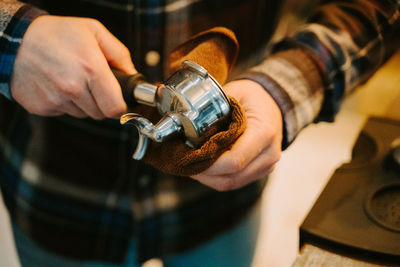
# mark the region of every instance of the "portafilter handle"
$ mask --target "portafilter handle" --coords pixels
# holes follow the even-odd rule
[[[113,68],[112,71],[120,85],[122,91],[123,97],[128,107],[134,107],[137,103],[144,104],[150,106],[156,106],[155,99],[157,88],[158,87],[145,81],[144,75],[140,73],[132,74],[134,75],[127,74],[119,70]]]

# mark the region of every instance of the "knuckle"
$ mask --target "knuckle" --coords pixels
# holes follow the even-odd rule
[[[281,150],[276,150],[278,151],[274,154],[273,161],[274,164],[278,163],[278,162],[281,158]]]
[[[124,58],[130,58],[131,56],[131,54],[128,48],[124,45],[123,45],[121,49],[121,56]]]
[[[281,151],[279,150],[275,152],[274,152],[267,163],[264,168],[265,168],[265,173],[267,174],[271,173],[275,170],[276,166],[280,159],[281,155]]]
[[[235,179],[230,178],[226,178],[221,182],[216,185],[214,189],[220,192],[224,192],[229,191],[236,189],[238,187]]]
[[[91,77],[95,75],[96,73],[95,65],[96,66],[95,60],[91,60],[93,59],[89,56],[91,55],[87,55],[85,58],[85,59],[80,60],[79,64],[82,70],[82,72],[86,74],[88,76],[86,77]]]
[[[49,96],[45,95],[42,99],[40,104],[27,107],[27,110],[29,113],[41,116],[51,116],[61,111],[62,105],[61,101],[54,97]]]
[[[66,79],[58,83],[58,86],[63,94],[67,96],[72,99],[79,99],[83,94],[83,89],[80,82],[76,79],[69,78],[71,79]]]
[[[83,90],[80,88],[76,86],[71,86],[70,88],[69,86],[67,90],[65,90],[65,94],[71,99],[74,100],[79,99],[81,98],[83,94]]]
[[[43,105],[41,109],[42,112],[46,112],[48,113],[52,111],[60,111],[63,105],[62,99],[53,95],[46,95],[43,100]]]
[[[104,27],[102,23],[99,20],[91,18],[85,18],[83,19],[87,22],[89,26],[95,28],[93,29],[98,29],[102,27]]]
[[[78,112],[70,112],[70,115],[74,116],[74,117],[82,119],[88,117],[87,114],[83,113],[85,112],[80,112],[76,111]]]
[[[105,116],[101,114],[91,114],[90,117],[96,120],[101,120],[105,118]]]
[[[33,108],[28,108],[27,111],[31,114],[33,114],[41,116],[48,116],[52,114],[54,112],[49,107],[42,105],[41,106],[31,107]]]
[[[242,171],[245,167],[245,160],[243,156],[241,155],[235,155],[235,156],[232,160],[230,166],[230,170],[233,172],[238,172]]]
[[[81,94],[81,91],[79,87],[79,83],[76,79],[72,78],[67,78],[63,79],[58,79],[56,82],[56,86],[60,91],[63,95],[65,95],[76,98],[77,96],[78,98]]]
[[[269,127],[263,132],[258,133],[259,136],[262,136],[265,141],[269,143],[272,142],[272,141],[275,137],[277,133],[277,130],[272,127]]]
[[[271,166],[277,164],[281,157],[281,151],[279,150],[277,150],[273,152],[270,159],[270,164]]]

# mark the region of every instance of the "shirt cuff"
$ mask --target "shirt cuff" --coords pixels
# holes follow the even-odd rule
[[[292,49],[290,50],[278,52],[270,57],[261,64],[240,75],[237,79],[247,79],[252,80],[260,84],[271,96],[276,102],[281,110],[283,121],[283,138],[282,149],[286,149],[294,140],[301,129],[314,121],[320,111],[323,102],[324,94],[323,83],[318,69],[314,62],[306,53],[299,49]]]
[[[10,85],[13,68],[16,55],[22,39],[31,22],[39,16],[47,13],[44,11],[29,5],[22,4],[18,2],[15,2],[6,7],[1,7],[1,11],[3,18],[1,18],[4,27],[0,27],[0,94],[11,100],[12,98],[10,90]]]

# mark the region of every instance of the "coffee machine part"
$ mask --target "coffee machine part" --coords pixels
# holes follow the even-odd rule
[[[139,140],[136,150],[133,155],[133,158],[138,160],[142,159],[146,152],[149,138],[154,141],[161,142],[167,138],[175,134],[182,134],[185,138],[187,146],[196,147],[202,143],[202,135],[216,122],[230,113],[230,103],[228,98],[219,84],[203,67],[194,62],[186,60],[182,64],[181,68],[174,73],[164,82],[157,86],[146,82],[141,74],[127,75],[114,70],[114,73],[121,86],[125,100],[129,106],[135,105],[135,102],[155,107],[162,117],[160,121],[154,125],[147,119],[136,113],[128,113],[121,116],[120,120],[121,124],[127,124],[134,125],[139,132]]]

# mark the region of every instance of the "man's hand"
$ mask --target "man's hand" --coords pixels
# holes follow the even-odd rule
[[[126,105],[123,99],[120,87],[109,66],[110,65],[127,73],[136,73],[128,49],[118,40],[100,23],[94,19],[50,16],[41,16],[33,21],[24,36],[16,56],[11,83],[11,93],[14,99],[30,113],[45,116],[52,116],[67,114],[80,118],[88,116],[97,119],[117,117],[126,111]]]
[[[268,93],[257,83],[249,80],[238,80],[224,85],[224,91],[229,95],[233,96],[242,106],[247,117],[247,128],[241,137],[236,141],[231,150],[226,152],[209,168],[203,172],[192,177],[196,180],[219,191],[225,191],[239,188],[265,176],[273,170],[275,163],[280,159],[282,136],[282,116],[278,106]]]

